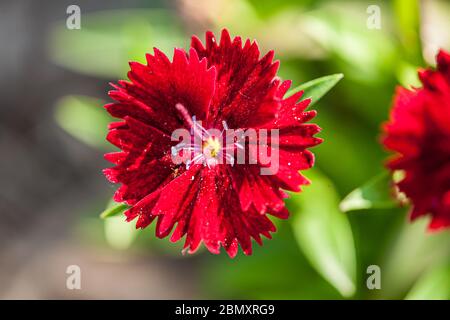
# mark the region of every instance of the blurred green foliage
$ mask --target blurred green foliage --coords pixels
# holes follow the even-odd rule
[[[249,257],[239,254],[233,261],[223,254],[216,256],[199,252],[201,264],[200,277],[204,298],[328,299],[351,298],[367,298],[450,299],[450,232],[426,234],[426,218],[409,225],[406,208],[393,207],[383,186],[390,179],[380,178],[370,179],[383,173],[383,162],[386,156],[378,141],[380,124],[387,119],[395,86],[399,84],[406,86],[417,85],[416,67],[424,66],[423,47],[430,40],[423,37],[423,11],[438,3],[440,10],[430,10],[444,16],[448,22],[450,3],[443,1],[420,1],[410,0],[378,1],[381,11],[381,29],[368,29],[366,8],[373,3],[365,1],[230,0],[214,2],[217,8],[206,2],[195,10],[172,10],[179,1],[164,9],[108,11],[82,15],[83,22],[81,31],[66,30],[64,23],[55,24],[49,43],[49,53],[55,63],[75,71],[111,81],[126,77],[129,60],[144,61],[146,52],[157,46],[170,56],[174,47],[188,47],[190,30],[197,30],[198,36],[206,31],[197,25],[207,25],[215,32],[226,26],[233,34],[257,39],[263,50],[274,49],[281,62],[279,75],[297,85],[325,75],[343,73],[346,77],[314,107],[319,113],[315,120],[322,128],[324,143],[314,149],[317,167],[306,174],[313,181],[300,195],[292,195],[287,204],[293,216],[287,221],[275,221],[279,229],[273,240],[265,241],[263,249],[255,246],[253,255]],[[101,108],[103,102],[85,97],[72,96],[64,98],[57,106],[55,113],[58,123],[69,133],[94,147],[105,148],[104,138],[109,117]],[[179,256],[182,244],[157,239],[149,235],[154,225],[143,231],[133,231],[138,234],[132,247],[163,256]],[[104,241],[118,249],[126,249],[134,238],[124,220],[116,217],[106,223]],[[369,290],[366,285],[368,265],[380,265],[382,272],[382,290]],[[345,205],[362,210],[346,215],[339,210],[339,202],[351,191],[356,189]],[[91,223],[98,212],[93,212],[87,223],[79,222],[92,232],[92,228],[103,228],[102,222]],[[440,28],[436,28],[435,33],[445,35]],[[99,91],[99,97],[106,99],[105,93]],[[193,1],[180,1],[192,5]],[[449,43],[449,39],[443,39],[442,43]]]
[[[340,209],[344,212],[355,210],[385,208],[391,208],[400,204],[396,201],[392,183],[391,174],[386,171],[370,180],[360,187],[354,190],[343,199],[340,204]]]
[[[307,258],[320,274],[326,279],[345,297],[350,297],[356,292],[356,264],[355,249],[351,227],[347,217],[338,210],[339,196],[332,183],[315,169],[307,173],[307,177],[314,183],[314,188],[304,188],[301,198],[294,195],[287,201],[288,208],[297,214],[292,219],[292,225],[297,242]]]
[[[438,299],[444,300],[448,300],[450,296],[450,265],[447,264],[433,266],[430,270],[427,270],[417,281],[405,299],[411,300]]]
[[[111,148],[109,143],[105,140],[108,124],[114,120],[103,109],[98,107],[106,104],[100,99],[82,96],[70,95],[72,96],[66,96],[58,101],[56,104],[55,117],[56,122],[66,131],[83,142],[91,146],[100,148],[106,150]]]
[[[49,53],[54,62],[75,71],[91,75],[115,79],[119,77],[125,77],[129,68],[128,61],[134,61],[145,62],[145,53],[151,51],[154,46],[165,52],[170,52],[185,41],[185,37],[181,36],[180,28],[177,24],[179,20],[164,10],[136,9],[134,10],[117,10],[94,13],[87,16],[83,15],[83,25],[80,32],[73,32],[60,23],[53,30],[51,34]]]

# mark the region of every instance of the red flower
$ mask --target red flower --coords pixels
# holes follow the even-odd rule
[[[383,143],[389,149],[397,152],[397,156],[388,162],[388,167],[392,170],[403,170],[406,174],[404,179],[398,183],[399,189],[409,197],[413,204],[411,220],[427,214],[431,215],[430,230],[438,230],[450,226],[450,55],[444,51],[440,51],[437,57],[437,70],[423,70],[418,73],[424,87],[417,89],[409,90],[399,87],[397,91],[389,123],[384,126],[385,134]]]
[[[186,235],[184,248],[190,253],[196,251],[202,241],[211,253],[219,253],[221,245],[232,258],[237,254],[239,244],[246,255],[252,252],[251,237],[262,245],[261,234],[269,238],[276,229],[267,214],[286,219],[288,215],[283,199],[287,196],[281,189],[297,191],[309,181],[298,172],[313,166],[314,156],[307,148],[318,144],[321,140],[312,136],[321,130],[315,124],[303,124],[315,116],[315,111],[305,111],[310,99],[298,102],[302,93],[283,99],[290,86],[290,81],[281,82],[276,76],[279,62],[273,62],[273,50],[261,58],[257,43],[247,40],[243,46],[240,36],[231,40],[228,30],[223,30],[219,43],[211,32],[206,33],[206,47],[194,35],[189,53],[181,49],[175,49],[172,63],[159,49],[154,49],[154,55],[147,54],[147,65],[130,62],[129,81],[120,81],[109,94],[116,102],[105,106],[109,113],[123,121],[111,124],[107,140],[123,151],[106,154],[105,158],[117,166],[103,170],[110,182],[123,184],[114,195],[115,201],[126,203],[132,207],[125,212],[128,221],[137,218],[136,228],[146,228],[156,217],[156,236],[165,238],[174,229],[170,239],[174,242]],[[216,129],[222,132],[228,128],[246,130],[279,129],[279,170],[273,175],[260,175],[260,169],[267,166],[259,162],[255,164],[218,163],[219,156],[225,158],[225,149],[216,137],[202,139],[203,149],[179,144],[171,139],[171,134],[178,128],[203,130]],[[172,158],[173,153],[197,155],[190,164],[175,164]],[[233,148],[241,145],[234,143]]]

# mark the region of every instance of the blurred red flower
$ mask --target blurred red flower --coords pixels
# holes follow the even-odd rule
[[[410,90],[400,87],[398,88],[391,113],[390,120],[384,127],[385,135],[382,142],[388,149],[397,152],[396,156],[388,162],[388,167],[392,170],[404,170],[405,176],[398,184],[399,190],[406,194],[413,204],[412,212],[410,216],[411,220],[424,215],[431,215],[429,230],[433,231],[442,229],[450,226],[450,55],[446,52],[441,50],[437,56],[437,70],[430,69],[419,71],[419,77],[424,87]]]
[[[219,253],[221,245],[232,258],[237,254],[239,244],[245,254],[250,255],[252,251],[251,237],[262,245],[261,234],[269,238],[276,229],[267,214],[283,219],[288,217],[288,212],[284,205],[286,194],[282,190],[300,191],[301,186],[310,182],[298,172],[313,166],[314,156],[307,148],[318,144],[322,140],[312,136],[321,130],[316,124],[304,124],[315,116],[315,111],[305,111],[310,99],[299,101],[302,91],[283,100],[290,86],[290,81],[281,82],[276,76],[279,62],[273,62],[273,50],[260,59],[258,44],[247,40],[243,46],[240,36],[231,39],[227,30],[223,30],[219,44],[211,32],[206,33],[206,47],[194,36],[188,53],[181,49],[175,49],[172,63],[162,52],[155,48],[153,55],[147,54],[147,65],[130,62],[129,81],[120,81],[109,94],[116,102],[104,106],[111,115],[124,120],[110,125],[107,140],[123,151],[106,154],[105,158],[117,166],[103,170],[110,182],[123,184],[114,195],[115,201],[126,203],[132,207],[125,212],[128,221],[137,218],[136,228],[145,228],[156,218],[156,237],[166,237],[174,229],[170,239],[174,242],[186,235],[184,248],[190,253],[196,251],[202,241],[211,253]],[[203,147],[211,148],[210,159],[206,160],[202,150],[190,165],[174,164],[172,154],[197,149],[179,148],[171,138],[171,134],[179,128],[206,130],[211,128],[223,131],[228,128],[237,129],[279,129],[279,168],[275,175],[261,175],[260,170],[265,164],[218,164],[211,160],[224,150],[220,142],[206,139],[202,139]]]

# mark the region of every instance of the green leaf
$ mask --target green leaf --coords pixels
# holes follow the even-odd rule
[[[380,32],[380,30],[367,28],[366,23],[368,17],[367,12],[368,4],[360,1],[328,1],[327,5],[317,10],[313,10],[302,16],[302,24],[306,37],[314,39],[316,43],[326,51],[330,61],[343,72],[350,81],[374,85],[385,82],[390,78],[397,54],[395,45],[390,32]],[[390,9],[379,3],[382,14],[382,29],[385,30],[388,19],[384,13]]]
[[[104,219],[104,230],[106,242],[113,248],[119,250],[124,250],[130,247],[136,238],[138,234],[135,227],[135,224],[126,222],[123,216],[119,215],[129,208],[128,205],[121,203],[116,203],[112,198],[108,203],[107,207],[100,215],[101,218]]]
[[[361,187],[354,190],[342,200],[339,207],[344,212],[355,210],[370,209],[392,208],[397,205],[392,193],[391,181],[392,181],[390,174],[386,171],[370,180]]]
[[[450,299],[450,264],[445,264],[443,265],[439,265],[434,267],[430,270],[424,273],[414,285],[413,287],[407,295],[405,299],[410,300],[446,300]]]
[[[107,126],[113,120],[102,107],[105,103],[101,100],[83,96],[74,96],[66,96],[56,103],[55,115],[56,121],[60,127],[73,136],[85,143],[94,147],[98,147],[104,149],[112,149],[105,139],[107,132]]]
[[[288,199],[288,205],[293,213],[292,225],[296,239],[301,249],[314,268],[345,297],[351,297],[356,291],[356,257],[353,236],[350,224],[346,215],[338,210],[338,194],[330,181],[315,169],[307,174],[312,182],[300,195]]]
[[[117,203],[107,207],[100,215],[100,218],[104,219],[119,215],[120,214],[124,212],[125,210],[129,208],[129,206],[125,204],[121,203]]]
[[[53,62],[76,72],[100,77],[109,78],[125,77],[129,68],[128,61],[145,62],[145,53],[153,53],[153,47],[157,47],[164,52],[170,54],[174,47],[180,47],[184,42],[178,21],[169,11],[154,9],[132,9],[128,10],[112,10],[83,14],[81,30],[68,30],[64,21],[59,21],[52,30],[49,41],[49,55]]]
[[[285,96],[286,98],[291,96],[296,93],[303,90],[304,92],[303,97],[312,99],[310,106],[314,105],[316,103],[330,90],[345,76],[343,74],[339,73],[318,78],[305,83],[295,88],[290,90]]]
[[[207,254],[208,263],[201,265],[200,270],[202,288],[211,298],[233,299],[338,299],[342,296],[313,269],[300,251],[293,234],[291,226],[287,221],[273,220],[277,227],[277,233],[273,240],[264,241],[263,247],[255,245],[252,256],[248,257],[240,252],[234,259],[230,259],[224,252],[217,258]],[[273,270],[284,270],[281,272],[273,272]],[[267,277],[268,273],[272,276]]]
[[[417,69],[418,71],[418,67],[408,63],[405,61],[400,61],[397,66],[396,71],[396,76],[401,85],[407,88],[414,87],[420,87],[421,83],[419,79]]]
[[[415,64],[421,65],[422,61],[420,33],[420,0],[394,0],[392,3],[398,34],[403,47],[404,54],[408,57],[408,61]]]
[[[427,227],[430,222],[428,217],[417,218],[412,224],[402,220],[401,228],[395,230],[394,238],[386,245],[387,251],[381,265],[382,273],[382,283],[386,284],[382,289],[380,298],[385,299],[395,299],[403,295],[415,284],[419,286],[417,279],[421,278],[427,270],[431,270],[437,266],[447,263],[447,268],[450,257],[450,232],[440,232],[434,233],[426,232]]]
[[[134,223],[130,223],[125,221],[122,217],[116,216],[111,218],[104,221],[104,225],[105,237],[108,244],[115,249],[120,250],[124,250],[130,247],[133,242],[136,238],[138,234]]]

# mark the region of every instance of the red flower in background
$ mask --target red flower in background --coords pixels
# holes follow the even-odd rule
[[[147,54],[147,65],[131,62],[128,75],[130,82],[120,81],[109,94],[116,102],[104,106],[110,114],[123,120],[110,125],[107,140],[122,150],[118,152],[106,154],[105,158],[117,166],[103,170],[110,182],[123,184],[114,195],[115,201],[126,203],[132,207],[125,212],[128,221],[137,218],[136,228],[145,228],[156,218],[156,235],[161,238],[169,235],[174,228],[170,239],[174,242],[186,235],[184,248],[192,254],[202,241],[211,253],[219,253],[221,245],[232,258],[237,254],[239,244],[246,255],[252,252],[251,237],[262,245],[261,234],[269,238],[276,228],[266,214],[285,219],[289,216],[283,200],[287,195],[281,190],[300,191],[301,186],[310,183],[298,171],[312,167],[315,158],[307,148],[318,144],[321,140],[312,136],[321,130],[315,124],[304,124],[315,116],[315,111],[304,111],[311,100],[299,101],[302,93],[283,99],[290,86],[290,81],[281,82],[276,76],[279,62],[273,62],[273,50],[261,58],[257,44],[248,40],[243,45],[239,36],[231,40],[228,30],[223,30],[219,43],[211,32],[206,33],[206,47],[194,36],[188,53],[181,49],[175,49],[172,63],[159,49],[154,49],[154,55]],[[225,126],[235,129],[279,129],[279,169],[276,175],[260,175],[261,164],[229,164],[205,165],[199,162],[189,166],[173,163],[170,150],[178,143],[171,141],[171,133],[178,128],[192,129],[193,123],[192,119],[201,120],[204,128],[223,130]]]
[[[419,72],[420,79],[423,84],[423,88],[410,90],[403,88],[398,88],[389,122],[384,127],[385,135],[383,143],[389,149],[398,153],[388,164],[390,170],[404,170],[405,178],[397,184],[399,189],[407,195],[413,204],[411,220],[424,215],[431,215],[430,230],[438,230],[450,226],[450,55],[446,52],[440,51],[437,57],[437,70],[424,70]]]

